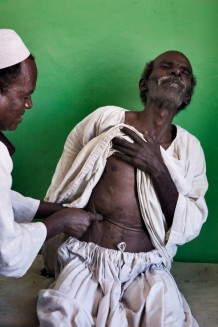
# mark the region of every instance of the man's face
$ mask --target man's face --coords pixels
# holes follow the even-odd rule
[[[162,54],[155,59],[154,62],[152,71],[147,82],[147,90],[148,88],[147,98],[158,101],[161,103],[172,104],[179,108],[182,103],[188,104],[190,100],[190,92],[192,76],[192,68],[188,60],[182,53],[174,51],[170,51]]]
[[[15,130],[20,122],[22,121],[22,116],[26,109],[30,109],[32,106],[31,94],[34,92],[36,86],[37,74],[37,70],[35,62],[30,57],[21,63],[21,70],[19,75],[15,82],[3,93],[0,93],[0,130]]]

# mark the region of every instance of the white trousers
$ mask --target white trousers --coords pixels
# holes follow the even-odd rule
[[[171,274],[164,264],[161,255],[155,250],[145,253],[135,253],[123,252],[125,244],[120,244],[120,251],[102,248],[92,243],[81,242],[73,238],[69,238],[59,249],[59,263],[60,273],[56,281],[51,285],[49,289],[40,291],[37,308],[38,317],[41,327],[89,327],[93,326],[100,327],[189,327],[198,327],[197,323],[193,317],[186,301],[179,291]]]

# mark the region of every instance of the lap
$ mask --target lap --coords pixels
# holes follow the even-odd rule
[[[50,310],[50,320],[59,315],[61,320],[66,319],[72,321],[83,321],[81,316],[84,316],[84,324],[77,324],[75,323],[68,326],[77,326],[84,327],[93,326],[102,327],[106,326],[114,327],[119,325],[120,327],[129,326],[151,326],[155,327],[168,326],[196,326],[192,317],[188,306],[184,306],[183,298],[180,293],[170,272],[163,266],[146,262],[142,260],[143,256],[126,255],[126,263],[123,255],[114,250],[103,252],[98,247],[88,248],[84,251],[80,244],[78,249],[73,249],[70,255],[71,259],[63,268],[56,282],[47,290],[41,291],[38,303],[38,312],[39,320],[42,322],[45,316],[45,311],[52,308],[52,313]],[[96,256],[93,256],[94,248],[98,252]],[[43,323],[39,326],[48,326]],[[188,324],[184,323],[189,320]]]

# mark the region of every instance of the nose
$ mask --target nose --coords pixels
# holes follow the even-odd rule
[[[31,97],[30,96],[27,100],[26,98],[25,105],[25,109],[31,109],[33,105]]]
[[[170,74],[174,76],[181,76],[181,69],[178,67],[176,67],[172,69]]]

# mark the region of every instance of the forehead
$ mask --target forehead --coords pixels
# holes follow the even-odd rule
[[[192,67],[187,57],[182,53],[178,51],[168,51],[164,53],[163,53],[154,59],[154,66],[158,65],[159,64],[162,62],[169,62],[181,65],[181,66],[185,66],[189,68],[192,72]]]
[[[14,90],[20,93],[32,93],[34,90],[36,86],[37,76],[37,67],[35,63],[35,61],[28,57],[25,61],[21,62],[21,68],[20,72],[18,76],[8,89],[9,90],[14,91]]]
[[[37,76],[37,68],[35,62],[35,61],[30,58],[28,58],[22,62],[21,65],[21,77],[28,79],[35,79]]]

